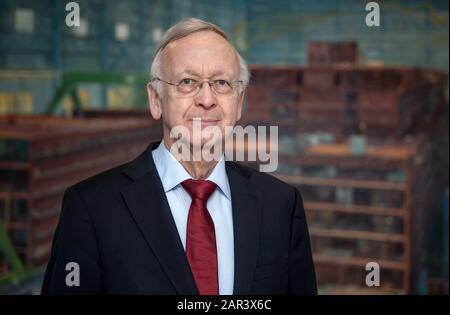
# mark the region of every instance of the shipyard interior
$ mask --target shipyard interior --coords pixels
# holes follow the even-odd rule
[[[239,126],[278,126],[278,168],[270,174],[300,189],[308,222],[319,294],[448,294],[448,195],[449,147],[448,78],[449,58],[448,1],[379,1],[380,15],[379,26],[366,24],[366,1],[353,0],[343,1],[232,0],[226,1],[192,0],[78,0],[80,26],[67,26],[67,1],[1,0],[0,10],[0,294],[39,294],[61,208],[62,197],[66,188],[97,173],[133,159],[151,142],[162,137],[161,123],[150,118],[145,87],[154,49],[168,27],[187,17],[204,19],[221,27],[249,65],[251,77],[245,96],[243,115]],[[380,285],[368,286],[366,280],[369,262],[375,262],[381,269]],[[261,161],[248,161],[246,165],[257,168]],[[238,148],[246,150],[245,142]]]

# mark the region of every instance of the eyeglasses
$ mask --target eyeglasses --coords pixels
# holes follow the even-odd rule
[[[162,78],[155,77],[152,81],[157,80],[176,87],[177,91],[182,94],[197,94],[200,89],[205,81],[215,93],[224,95],[228,95],[232,93],[237,88],[236,85],[238,83],[243,83],[243,81],[241,80],[228,81],[223,79],[211,80],[213,81],[207,80],[199,81],[189,78],[185,78],[176,83],[169,82],[161,79]]]

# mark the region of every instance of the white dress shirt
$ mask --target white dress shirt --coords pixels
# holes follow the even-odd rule
[[[224,156],[222,154],[222,158],[218,161],[213,170],[207,179],[215,183],[218,187],[212,194],[208,200],[207,204],[207,208],[214,223],[215,231],[218,265],[218,274],[219,294],[224,295],[229,295],[233,294],[234,280],[234,242],[233,231],[232,208],[230,188],[226,172]],[[191,204],[191,197],[182,186],[181,182],[192,177],[176,159],[165,146],[162,140],[160,145],[152,151],[153,159],[157,170],[162,182],[164,189],[184,250],[186,250],[186,232],[189,209]]]

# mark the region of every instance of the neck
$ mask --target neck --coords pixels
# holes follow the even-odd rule
[[[211,161],[203,161],[205,160],[196,161],[188,160],[190,161],[185,161],[181,159],[179,162],[184,168],[192,177],[194,179],[206,179],[212,172],[212,171],[217,163],[218,162],[214,159]],[[170,144],[169,146],[165,139],[163,141],[166,148],[170,151]]]
[[[211,173],[217,163],[218,162],[213,160],[208,162],[204,161],[179,161],[186,170],[193,178],[194,179],[206,179]]]

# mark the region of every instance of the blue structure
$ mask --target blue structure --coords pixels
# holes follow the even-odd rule
[[[351,0],[342,1],[236,0],[218,1],[204,0],[77,0],[82,20],[87,26],[87,33],[82,36],[75,34],[74,29],[65,25],[65,5],[71,1],[51,0],[1,0],[0,5],[0,69],[52,70],[54,74],[53,82],[46,93],[33,98],[35,111],[42,112],[58,81],[60,71],[106,71],[147,73],[155,44],[163,31],[180,19],[191,16],[213,21],[224,29],[250,64],[282,64],[293,65],[306,64],[306,50],[310,41],[356,41],[359,46],[361,62],[377,61],[390,65],[403,65],[433,68],[448,72],[448,1],[443,0],[387,1],[378,1],[381,8],[381,26],[369,28],[365,24],[365,4],[369,1]],[[21,32],[16,29],[16,17],[18,9],[32,10],[33,18],[32,32]],[[117,23],[127,24],[130,36],[125,40],[118,40],[114,34]],[[99,104],[106,105],[106,89],[92,89],[92,94],[96,95]],[[15,86],[0,80],[0,91],[15,90]],[[34,96],[38,89],[30,87]]]

